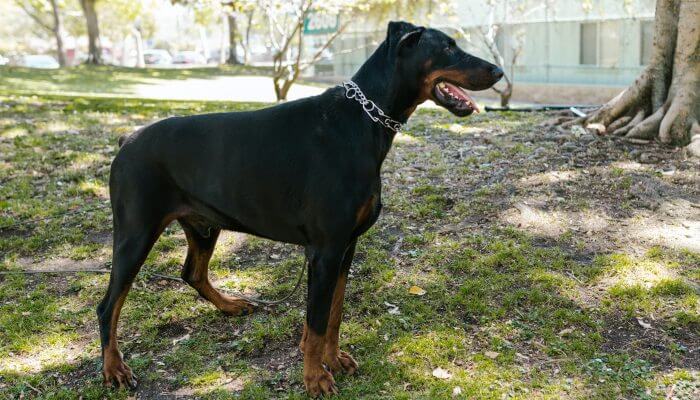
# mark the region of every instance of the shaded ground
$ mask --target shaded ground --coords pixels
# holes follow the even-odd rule
[[[700,166],[672,150],[630,145],[619,141],[538,127],[549,115],[482,114],[461,121],[440,110],[420,110],[396,141],[383,170],[385,211],[376,226],[361,239],[348,290],[341,345],[352,352],[361,364],[357,376],[338,378],[342,398],[642,398],[697,398],[700,394],[700,248]],[[116,150],[116,138],[140,125],[168,115],[255,108],[261,105],[139,100],[0,96],[0,226],[86,208],[95,210],[0,231],[0,270],[104,267],[110,260],[110,216],[106,209],[108,166]],[[303,398],[300,355],[296,347],[303,318],[303,294],[299,294],[283,306],[242,318],[224,317],[184,285],[154,277],[153,273],[177,275],[185,253],[183,233],[173,224],[156,245],[124,306],[120,329],[121,347],[140,380],[139,398],[192,397]],[[106,286],[108,275],[83,273],[64,275],[0,275],[0,397],[127,398],[128,392],[108,392],[101,387],[99,349],[94,310]],[[293,277],[303,261],[300,249],[230,232],[221,239],[211,265],[217,285],[269,298],[281,296],[293,286]],[[427,291],[422,297],[408,293],[413,284]],[[436,379],[432,372],[438,368],[449,372]]]

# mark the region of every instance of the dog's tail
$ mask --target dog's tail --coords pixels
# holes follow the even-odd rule
[[[142,126],[135,130],[133,133],[120,136],[118,139],[118,145],[120,149],[124,144],[130,137],[138,135],[141,132],[145,130],[148,126],[147,124],[146,126]]]
[[[128,139],[129,135],[123,135],[118,138],[118,144],[119,148],[121,148],[125,141]]]

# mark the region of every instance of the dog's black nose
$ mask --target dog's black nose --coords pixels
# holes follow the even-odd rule
[[[494,79],[499,80],[503,77],[504,73],[502,69],[500,67],[496,66],[495,66],[492,71],[492,77],[493,75]]]

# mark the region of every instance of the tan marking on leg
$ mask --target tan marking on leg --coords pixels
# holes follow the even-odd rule
[[[137,382],[130,368],[124,363],[122,355],[118,348],[117,333],[117,329],[118,321],[123,304],[133,283],[128,283],[123,289],[112,308],[112,314],[110,320],[109,343],[102,349],[104,386],[112,386],[115,381],[119,387],[127,386],[132,388],[136,387]],[[137,262],[138,265],[134,267],[137,273],[145,260],[154,243],[164,230],[173,220],[179,216],[184,215],[185,211],[180,210],[167,215],[163,218],[146,250]]]
[[[117,327],[119,315],[127,294],[132,285],[128,285],[121,294],[114,306],[110,321],[109,343],[103,351],[103,374],[105,386],[112,386],[114,380],[117,382],[118,387],[136,387],[136,381],[130,368],[124,363],[121,353],[118,348],[117,339]]]
[[[220,310],[226,314],[235,316],[251,314],[254,310],[254,304],[246,300],[226,295],[214,288],[207,277],[204,281],[195,286],[193,285],[203,297],[211,302]]]
[[[333,374],[344,372],[351,375],[356,371],[358,365],[351,355],[346,352],[339,349],[339,330],[342,319],[342,313],[347,276],[343,273],[339,278],[337,282],[333,297],[325,339],[323,362],[326,364]]]
[[[188,242],[188,252],[185,269],[191,269],[191,276],[182,276],[190,285],[198,291],[200,295],[211,302],[220,310],[228,315],[246,315],[252,313],[254,309],[254,305],[248,301],[223,294],[212,285],[208,276],[208,265],[214,250],[214,246],[209,249],[202,249],[194,237],[190,237],[195,234],[185,229]],[[219,231],[212,232],[214,242],[218,236]]]
[[[308,323],[304,322],[302,336],[299,345],[300,352],[303,354],[304,353],[304,349],[305,343],[307,336],[307,324]]]
[[[304,343],[304,382],[307,392],[312,396],[337,394],[337,389],[332,374],[325,370],[322,362],[324,350],[325,335],[318,335],[312,328],[307,328],[307,334]]]

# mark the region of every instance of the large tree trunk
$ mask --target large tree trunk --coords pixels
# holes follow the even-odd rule
[[[33,20],[42,28],[52,33],[56,41],[57,57],[60,66],[66,66],[66,60],[62,34],[63,32],[62,23],[59,6],[55,0],[50,0],[52,15],[52,23],[49,23],[44,20],[45,15],[44,14],[43,3],[39,3],[39,4],[17,0],[14,2]]]
[[[208,43],[207,32],[205,27],[200,25],[199,28],[199,33],[201,50],[204,57],[208,62],[208,60],[210,55],[210,51]]]
[[[80,3],[83,10],[86,21],[88,36],[89,47],[88,50],[88,56],[86,63],[95,65],[102,64],[100,38],[98,20],[95,6],[96,0],[80,0]]]
[[[654,52],[649,65],[630,87],[585,119],[576,122],[587,124],[602,124],[609,133],[636,139],[658,140],[663,143],[674,145],[686,145],[693,139],[693,144],[689,150],[694,153],[693,146],[700,147],[700,58],[700,0],[657,0],[654,39]]]
[[[64,49],[63,40],[63,32],[62,21],[58,6],[56,0],[50,0],[52,11],[54,24],[53,27],[53,32],[56,40],[57,52],[57,58],[60,66],[62,67],[66,66],[66,57]]]
[[[246,25],[245,34],[243,38],[241,38],[240,42],[243,52],[243,64],[247,65],[250,61],[249,49],[250,37],[250,33],[251,33],[254,14],[254,9],[247,11],[246,16],[247,23]]]
[[[240,64],[240,63],[237,57],[236,50],[237,24],[236,16],[233,12],[229,12],[227,16],[228,21],[229,33],[229,55],[227,60],[227,64],[236,65]]]
[[[135,67],[140,68],[145,68],[144,46],[142,36],[140,30],[135,27],[132,27],[132,34],[134,38],[134,41],[136,53],[136,60]]]
[[[220,37],[219,55],[218,64],[221,65],[227,64],[226,63],[228,56],[229,47],[228,42],[228,19],[226,13],[222,13],[221,18],[221,25],[222,31]]]

